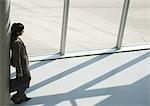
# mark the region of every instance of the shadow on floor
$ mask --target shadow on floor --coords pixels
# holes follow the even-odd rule
[[[40,61],[34,64],[29,66],[29,70],[32,71],[37,68],[43,66],[43,65],[48,64],[53,61],[55,60],[47,60],[45,61]],[[10,76],[12,77],[10,78],[14,78],[16,75],[16,74],[14,71],[13,74],[12,72]]]
[[[111,70],[107,73],[75,89],[69,92],[60,94],[46,96],[34,97],[28,102],[22,104],[19,106],[26,106],[42,104],[45,106],[53,106],[62,102],[66,101],[70,101],[72,104],[72,106],[78,106],[76,99],[86,98],[90,97],[94,97],[107,95],[111,95],[110,97],[100,102],[95,104],[95,106],[149,106],[149,83],[150,77],[149,75],[134,83],[130,85],[125,86],[121,86],[109,88],[102,89],[86,90],[88,88],[93,86],[98,83],[103,81],[112,76],[128,68],[147,58],[149,53],[149,52],[146,53],[122,65],[116,68]],[[92,61],[88,61],[86,64],[82,64],[76,67],[70,69],[63,73],[60,74],[63,74],[58,76],[60,77],[56,77],[57,75],[55,76],[54,80],[48,79],[48,80],[45,84],[45,81],[43,85],[42,86],[42,82],[40,82],[41,84],[33,89],[30,90],[32,91],[47,84],[48,84],[53,81],[63,77],[84,67],[88,65],[93,63],[95,60]],[[97,61],[101,59],[99,59],[93,58],[96,59]],[[73,71],[71,70],[74,69]]]
[[[111,56],[111,54],[107,55],[109,54],[105,55],[103,55],[97,56],[91,59],[76,66],[64,71],[64,72],[58,74],[43,81],[38,83],[38,84],[32,86],[28,89],[27,93],[28,93],[40,88],[41,87],[42,87],[50,83],[62,78],[68,75],[80,70],[80,69],[85,68],[85,67],[91,65],[89,64],[94,64],[94,63],[103,59],[109,56]]]
[[[130,85],[124,86],[114,87],[110,88],[98,89],[90,90],[78,91],[75,93],[66,93],[53,95],[37,97],[33,97],[30,101],[17,106],[32,106],[36,105],[43,104],[42,106],[53,106],[61,102],[70,100],[76,101],[74,100],[79,99],[91,97],[102,96],[107,95],[111,95],[110,97],[94,105],[95,106],[149,106],[149,88],[150,75],[149,75]],[[73,106],[78,106],[76,102],[71,105]]]

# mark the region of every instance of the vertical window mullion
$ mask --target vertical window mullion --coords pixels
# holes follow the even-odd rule
[[[61,38],[60,50],[60,54],[63,55],[65,54],[66,41],[67,29],[68,20],[69,6],[69,0],[64,0],[64,4],[63,15],[62,27]]]
[[[123,37],[126,23],[128,12],[130,1],[131,0],[124,0],[123,8],[122,13],[120,24],[118,35],[116,47],[118,49],[120,49],[122,44]]]

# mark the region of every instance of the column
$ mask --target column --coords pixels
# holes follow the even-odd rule
[[[9,106],[9,69],[10,71],[9,64],[9,48],[10,36],[9,31],[10,33],[9,29],[10,23],[9,19],[10,5],[10,1],[8,0],[0,0],[0,106]]]

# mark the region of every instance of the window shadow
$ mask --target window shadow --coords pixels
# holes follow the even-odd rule
[[[19,106],[36,105],[41,104],[44,106],[53,106],[62,102],[66,101],[70,101],[72,104],[72,106],[77,106],[77,104],[76,100],[79,99],[93,97],[109,95],[111,95],[111,96],[104,100],[94,105],[97,106],[108,105],[113,104],[116,106],[130,105],[134,106],[132,105],[148,106],[149,104],[149,87],[150,75],[148,75],[141,79],[137,81],[130,85],[129,85],[114,87],[99,89],[87,90],[88,88],[93,86],[101,82],[130,67],[142,61],[147,58],[148,58],[150,52],[146,52],[146,53],[124,64],[114,69],[110,70],[111,71],[91,81],[69,92],[45,96],[35,97],[33,98],[28,102],[22,104]],[[49,78],[47,82],[44,82],[44,85],[41,82],[39,86],[38,84],[34,86],[33,85],[34,89],[33,88],[28,91],[28,93],[36,89],[58,79],[63,77],[84,67],[93,63],[100,60],[100,59],[104,59],[104,58],[108,56],[104,55],[103,58],[102,57],[101,55],[99,58],[99,56],[79,65],[68,70],[66,70],[64,74],[62,73],[57,75],[53,77],[53,79]]]
[[[64,101],[70,101],[72,104],[72,106],[77,106],[76,99],[80,99],[84,98],[102,96],[107,95],[111,95],[111,96],[104,100],[94,105],[97,106],[108,105],[113,104],[116,106],[128,105],[135,105],[148,106],[149,104],[149,87],[150,75],[148,75],[141,79],[130,85],[120,86],[116,87],[112,87],[103,89],[101,89],[85,90],[88,88],[95,85],[96,84],[107,79],[107,78],[111,77],[116,74],[138,63],[147,58],[150,52],[148,52],[144,54],[122,65],[114,69],[110,70],[111,71],[107,73],[85,84],[69,92],[60,94],[51,95],[45,96],[35,97],[30,101],[26,103],[24,103],[20,106],[33,105],[40,104],[44,104],[44,106],[53,106],[60,103]],[[92,62],[88,61],[86,65],[92,64]],[[80,68],[84,66],[83,62],[81,66],[81,64]],[[97,59],[95,57],[94,59],[99,60],[97,56]],[[68,74],[68,71],[65,75],[69,74],[70,72]],[[76,67],[73,72],[74,72],[77,67]],[[53,80],[48,79],[51,81]],[[48,82],[49,84],[49,81]]]
[[[100,95],[104,95],[106,93],[111,96],[101,102],[100,102],[94,105],[97,106],[103,106],[113,104],[115,106],[149,106],[150,104],[149,99],[150,101],[149,95],[150,97],[150,91],[149,93],[150,88],[149,84],[150,80],[150,75],[147,75],[147,76],[136,82],[130,85],[125,86],[121,86],[112,88],[103,89],[104,93],[105,92],[104,94],[100,94]],[[94,90],[95,93],[102,93],[102,91],[100,90]]]
[[[53,61],[55,60],[42,60],[44,61],[40,61],[34,64],[29,66],[29,70],[32,71],[37,68],[42,66],[46,64],[48,64]],[[10,78],[14,78],[16,75],[16,74],[14,71],[13,74],[12,72],[10,76],[12,77]]]
[[[65,101],[71,101],[72,105],[73,106],[78,106],[76,102],[76,99],[81,99],[91,97],[103,96],[107,95],[111,95],[111,96],[100,102],[94,105],[95,106],[148,106],[150,105],[149,100],[149,89],[150,89],[149,85],[150,79],[150,75],[148,75],[143,78],[137,81],[130,85],[114,87],[107,88],[97,89],[90,90],[78,91],[78,95],[77,93],[75,94],[67,93],[52,95],[36,97],[32,98],[30,101],[16,106],[22,106],[35,105],[42,104],[42,106],[54,106],[59,103]],[[10,106],[14,106],[16,105],[12,105]]]
[[[86,67],[86,66],[90,66],[89,65],[101,60],[111,55],[112,54],[106,54],[108,55],[104,55],[96,56],[96,57],[91,59],[76,66],[64,71],[64,72],[58,74],[43,81],[38,83],[38,84],[31,86],[27,91],[27,93],[31,92],[44,86],[50,83],[62,78],[79,70]]]

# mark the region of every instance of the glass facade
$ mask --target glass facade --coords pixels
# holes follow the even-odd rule
[[[12,0],[11,5],[11,21],[12,23],[17,22],[22,22],[25,26],[25,30],[23,36],[21,37],[26,45],[28,52],[30,55],[41,54],[49,53],[58,52],[60,47],[61,31],[62,20],[63,10],[63,0],[55,1],[57,0]]]
[[[61,48],[61,41],[62,41],[66,44],[63,48],[66,54],[67,53],[81,51],[86,51],[103,49],[116,47],[117,40],[120,24],[122,14],[123,6],[125,0],[104,0],[56,0],[11,0],[11,23],[18,22],[22,22],[25,26],[25,31],[23,36],[21,37],[26,44],[29,55],[46,54],[50,54],[59,53]],[[150,34],[149,28],[150,22],[150,13],[149,15],[150,2],[147,0],[131,0],[130,3],[129,8],[125,30],[122,43],[122,46],[127,46],[150,42],[150,38],[149,34]],[[61,38],[62,33],[63,19],[66,19],[67,24],[66,31],[66,37],[62,40]],[[70,8],[68,10],[69,12],[67,16],[63,18],[64,12],[64,2],[68,2],[66,1],[71,2],[66,5]]]
[[[106,1],[100,0],[71,0],[70,3],[69,15],[68,24],[67,42],[66,51],[69,52],[80,51],[93,50],[109,48],[112,48],[116,46],[116,43],[119,25],[121,16],[123,0],[117,1],[113,2],[115,1],[105,0]]]
[[[125,32],[123,42],[123,46],[128,46],[142,44],[150,42],[150,15],[149,10],[150,12],[150,1],[148,0],[131,0],[130,2],[130,6],[128,14],[128,18],[127,20]]]

